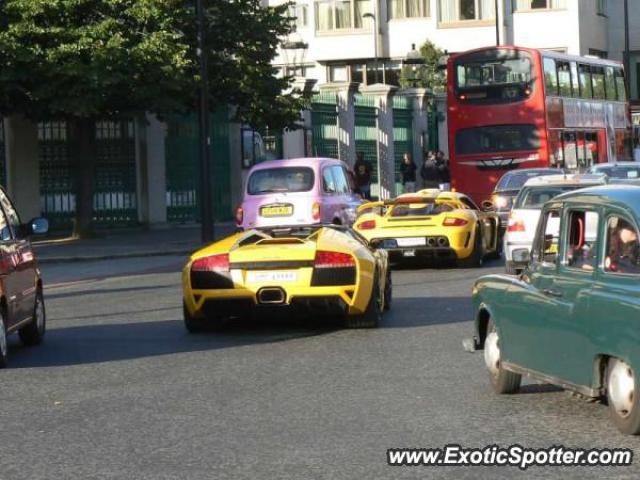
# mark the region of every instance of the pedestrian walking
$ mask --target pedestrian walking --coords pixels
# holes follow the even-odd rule
[[[445,157],[444,152],[438,151],[436,155],[436,164],[438,169],[439,181],[440,181],[439,186],[440,190],[445,191],[450,191],[451,186],[450,184],[451,180],[450,176],[450,172],[447,159]]]
[[[415,192],[417,167],[413,161],[410,153],[406,152],[405,151],[402,162],[400,166],[400,170],[402,179],[403,191],[405,193],[411,193]]]
[[[371,176],[372,168],[370,163],[364,159],[364,152],[357,152],[357,159],[354,168],[355,180],[357,188],[365,199],[370,200],[371,198]]]
[[[438,169],[436,162],[435,155],[433,152],[429,151],[425,156],[425,159],[420,171],[420,174],[423,180],[423,188],[439,188],[440,180]]]

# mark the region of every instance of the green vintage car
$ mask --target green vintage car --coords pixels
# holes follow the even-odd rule
[[[531,252],[518,252],[530,262],[521,275],[487,275],[477,280],[473,288],[473,303],[475,315],[475,337],[464,341],[465,348],[471,351],[482,349],[492,385],[497,394],[514,393],[519,389],[522,374],[578,392],[588,397],[607,399],[613,422],[623,433],[640,434],[640,392],[636,396],[635,387],[640,381],[640,186],[600,186],[567,193],[553,199],[544,206]]]

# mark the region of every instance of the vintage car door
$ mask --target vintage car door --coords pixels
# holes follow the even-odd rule
[[[565,206],[563,214],[559,269],[548,292],[555,306],[555,315],[545,320],[546,332],[543,339],[550,353],[545,372],[575,385],[590,385],[593,368],[589,353],[585,329],[586,321],[590,314],[590,300],[601,248],[600,233],[601,227],[600,223],[601,215],[599,208],[586,205]]]
[[[556,204],[545,208],[541,216],[533,246],[530,265],[524,271],[519,282],[511,285],[505,298],[504,318],[500,323],[505,361],[543,373],[550,373],[555,370],[556,354],[547,339],[554,334],[554,320],[564,309],[556,289],[555,280],[558,270],[561,205]]]

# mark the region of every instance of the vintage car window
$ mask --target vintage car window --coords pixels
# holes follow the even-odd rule
[[[323,192],[332,194],[336,192],[337,188],[336,187],[336,183],[333,174],[332,169],[329,167],[323,169],[322,176]]]
[[[541,262],[548,263],[556,263],[559,249],[560,220],[559,209],[554,209],[546,212],[544,216],[541,220],[542,227],[540,231],[541,234],[537,241],[536,248],[537,257]]]
[[[257,195],[269,193],[290,192],[306,192],[312,190],[314,183],[314,173],[312,169],[307,167],[278,167],[276,168],[263,169],[254,171],[249,178],[247,191],[249,195]]]
[[[640,274],[640,244],[637,229],[630,221],[618,216],[611,216],[607,222],[607,239],[606,244],[604,268],[606,272],[620,274]]]
[[[7,242],[12,240],[12,234],[11,229],[4,213],[0,208],[0,242]]]
[[[586,271],[592,271],[596,269],[597,255],[597,243],[599,216],[597,212],[584,210],[572,210],[568,216],[568,233],[565,238],[567,242],[563,261],[569,267]]]
[[[13,232],[16,237],[20,236],[21,228],[21,221],[19,216],[11,201],[5,193],[0,188],[0,203],[2,204],[2,208],[6,214],[8,222],[13,230]]]
[[[479,210],[479,209],[471,199],[467,197],[461,197],[460,200],[468,209],[473,210]]]
[[[336,193],[348,193],[349,191],[348,183],[345,174],[344,169],[340,166],[331,167],[332,173],[336,188]]]

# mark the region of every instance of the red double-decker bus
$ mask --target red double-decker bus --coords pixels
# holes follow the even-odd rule
[[[474,50],[450,56],[448,63],[448,117],[450,166],[453,188],[469,195],[479,202],[488,198],[498,179],[510,169],[554,166],[579,171],[595,163],[631,158],[628,149],[631,125],[622,63],[586,57],[571,56],[549,51],[509,46],[500,46]]]

